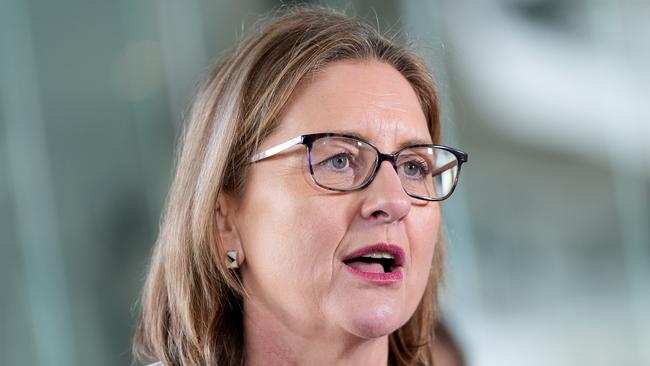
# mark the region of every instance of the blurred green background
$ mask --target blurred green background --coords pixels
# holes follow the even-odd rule
[[[385,30],[400,31],[419,46],[434,74],[442,96],[444,141],[471,153],[457,193],[444,204],[448,241],[447,284],[442,298],[444,316],[472,366],[523,365],[650,365],[650,21],[650,2],[637,0],[479,0],[385,1],[324,1],[376,22]],[[233,46],[258,18],[281,5],[280,1],[138,0],[0,0],[0,365],[125,365],[131,363],[130,345],[139,294],[172,173],[173,151],[183,116],[209,64]]]

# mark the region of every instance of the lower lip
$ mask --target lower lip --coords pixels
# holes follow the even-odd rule
[[[391,272],[387,273],[380,273],[366,272],[358,270],[347,265],[345,265],[348,271],[357,276],[373,284],[378,285],[390,285],[395,284],[399,282],[403,279],[403,275],[401,271],[401,268],[397,268]]]

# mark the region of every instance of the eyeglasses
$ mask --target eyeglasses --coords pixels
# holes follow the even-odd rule
[[[372,182],[383,161],[389,161],[398,175],[404,190],[410,197],[428,201],[440,201],[449,197],[453,192],[457,184],[462,164],[468,161],[468,153],[446,146],[430,144],[421,144],[404,147],[393,154],[383,154],[373,145],[354,136],[332,133],[318,133],[299,136],[254,155],[251,160],[252,163],[268,158],[302,143],[307,147],[307,161],[311,177],[318,186],[329,190],[342,192],[363,190]]]

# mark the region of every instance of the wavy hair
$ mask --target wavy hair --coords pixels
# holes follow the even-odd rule
[[[418,97],[434,144],[439,141],[439,102],[432,78],[420,56],[410,47],[399,45],[365,22],[328,9],[302,7],[290,9],[258,26],[231,54],[213,67],[203,87],[195,99],[183,132],[176,159],[175,173],[143,291],[138,322],[133,344],[135,358],[143,362],[157,360],[165,365],[204,366],[213,365],[240,366],[244,360],[242,303],[245,299],[245,292],[236,274],[225,267],[225,256],[216,227],[217,196],[222,192],[241,195],[248,175],[247,163],[260,144],[278,125],[281,111],[300,82],[329,63],[344,60],[375,60],[393,66],[409,82]],[[439,242],[436,248],[426,290],[415,312],[408,322],[389,336],[389,362],[393,365],[433,365],[433,329],[437,316],[437,289],[443,273],[444,246]]]

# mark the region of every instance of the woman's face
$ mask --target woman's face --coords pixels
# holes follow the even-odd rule
[[[313,183],[306,166],[306,146],[298,145],[282,153],[252,165],[245,191],[236,203],[235,224],[245,258],[240,270],[244,286],[251,297],[245,311],[254,311],[276,327],[304,336],[349,335],[365,338],[381,337],[401,327],[414,313],[426,287],[440,222],[439,203],[415,200],[404,192],[397,174],[389,162],[383,162],[373,182],[361,191],[340,193],[326,190]],[[375,61],[356,62],[338,61],[327,66],[299,88],[283,113],[279,127],[261,146],[261,151],[303,134],[333,132],[359,135],[385,153],[393,153],[407,142],[431,143],[426,119],[414,91],[406,79],[392,67]],[[391,276],[389,281],[376,281],[377,275],[359,273],[377,271],[377,265],[343,263],[354,252],[376,244],[387,244],[404,254],[399,275]]]

